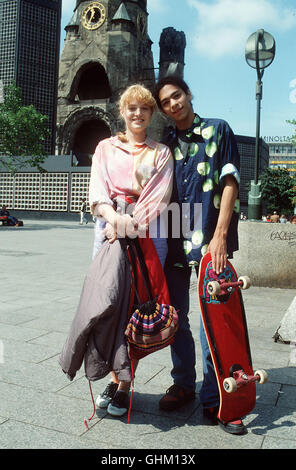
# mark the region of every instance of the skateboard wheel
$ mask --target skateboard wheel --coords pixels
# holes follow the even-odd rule
[[[218,281],[210,281],[207,286],[208,293],[213,296],[214,295],[218,295],[220,292],[220,285]]]
[[[242,282],[243,283],[241,287],[244,290],[249,288],[251,284],[250,278],[247,276],[241,276],[238,278],[238,282]]]
[[[236,391],[237,389],[237,385],[236,381],[233,377],[229,377],[224,379],[223,384],[224,390],[229,393],[232,393]]]
[[[255,377],[257,374],[260,378],[258,382],[259,384],[263,384],[267,382],[268,378],[268,375],[266,371],[264,370],[258,370],[254,372]]]

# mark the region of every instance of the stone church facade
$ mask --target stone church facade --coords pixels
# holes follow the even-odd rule
[[[148,35],[147,22],[147,0],[103,0],[97,1],[77,0],[71,21],[66,27],[66,38],[60,61],[58,97],[57,140],[57,153],[61,155],[74,154],[80,167],[91,165],[91,157],[99,140],[109,136],[121,128],[123,124],[119,118],[117,104],[121,92],[131,83],[141,83],[152,89],[155,83],[155,70],[151,47],[152,42]],[[165,69],[169,68],[171,62],[175,63],[177,55],[183,64],[173,66],[174,72],[183,75],[185,40],[184,32],[180,42],[175,44],[176,51],[172,49],[174,35],[178,33],[172,28],[166,28],[171,31],[163,31],[162,42],[162,61],[161,74],[165,74]],[[166,120],[159,114],[151,121],[150,135],[155,138],[159,138]]]

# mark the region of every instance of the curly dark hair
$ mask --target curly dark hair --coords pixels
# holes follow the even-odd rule
[[[181,78],[180,77],[175,75],[170,75],[172,76],[166,76],[160,79],[157,83],[153,91],[153,95],[156,101],[159,108],[161,109],[161,106],[159,98],[159,93],[162,88],[166,85],[173,85],[177,86],[182,89],[185,93],[189,93],[189,87],[185,81]]]

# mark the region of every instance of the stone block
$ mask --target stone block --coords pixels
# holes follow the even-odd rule
[[[296,288],[296,267],[295,258],[296,236],[296,227],[292,224],[268,223],[247,221],[239,223],[239,251],[234,253],[233,264],[239,275],[249,275],[252,285],[279,288]]]

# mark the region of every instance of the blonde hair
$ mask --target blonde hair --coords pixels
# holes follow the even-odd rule
[[[151,110],[151,115],[157,108],[157,104],[151,92],[145,87],[142,85],[136,84],[128,87],[122,94],[118,103],[119,110],[121,114],[126,106],[130,103],[132,99],[136,99],[138,101],[142,104],[147,105]],[[123,142],[127,142],[128,140],[124,132],[118,132],[117,135],[119,139]]]
[[[120,113],[122,113],[126,105],[128,105],[131,100],[134,99],[138,100],[139,102],[148,106],[151,108],[152,114],[157,108],[157,104],[151,92],[144,86],[139,84],[135,84],[128,87],[122,94],[118,103],[119,107]]]

